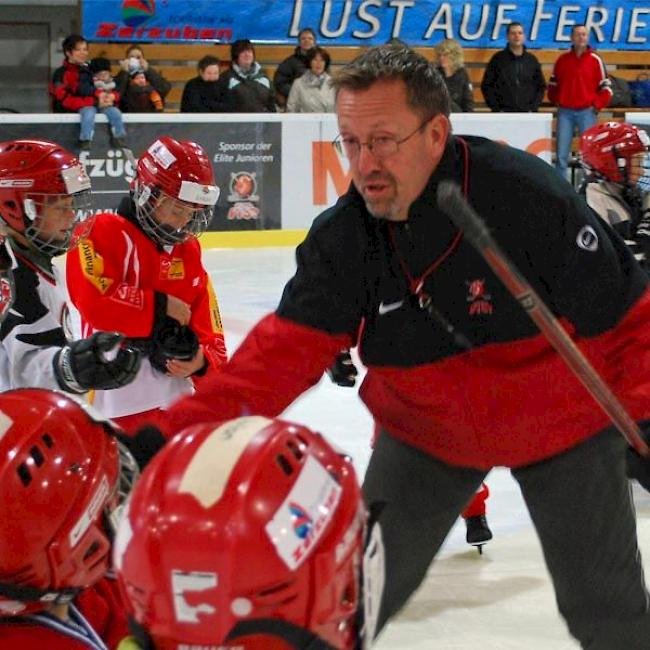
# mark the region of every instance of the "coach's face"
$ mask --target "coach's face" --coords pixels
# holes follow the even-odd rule
[[[349,160],[353,181],[373,216],[391,221],[407,220],[409,207],[421,193],[442,156],[450,127],[446,116],[440,115],[427,119],[408,105],[406,84],[400,79],[376,81],[370,88],[362,90],[340,89],[337,96],[336,108],[342,147]]]

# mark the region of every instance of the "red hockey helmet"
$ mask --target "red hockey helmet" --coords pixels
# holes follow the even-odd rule
[[[144,231],[157,243],[163,245],[174,245],[204,232],[207,228],[220,192],[215,182],[211,163],[202,147],[197,142],[179,141],[167,136],[162,136],[150,145],[138,161],[133,190],[137,218]]]
[[[329,644],[338,650],[356,647],[359,580],[365,513],[356,476],[349,458],[334,450],[322,437],[299,425],[258,417],[244,417],[219,426],[202,424],[191,427],[174,437],[146,468],[125,509],[114,545],[114,563],[130,614],[146,646],[164,650],[181,647],[294,648],[294,634]]]
[[[649,151],[650,139],[645,131],[627,123],[607,122],[595,125],[584,131],[580,140],[580,156],[584,166],[606,180],[617,183],[627,183],[630,171],[637,160],[642,159],[637,155]]]
[[[77,228],[78,224],[86,219],[91,214],[91,184],[83,166],[74,155],[57,144],[45,141],[27,140],[16,140],[0,143],[0,218],[13,230],[24,235],[32,245],[49,257],[60,255],[75,245],[76,241],[87,233],[87,229]]]
[[[104,576],[110,560],[109,521],[105,521],[119,505],[120,454],[116,440],[108,432],[111,426],[107,421],[96,420],[89,410],[65,394],[41,389],[19,389],[0,393],[0,570],[0,613],[6,616],[38,611],[55,602],[68,602],[80,589],[90,586]]]

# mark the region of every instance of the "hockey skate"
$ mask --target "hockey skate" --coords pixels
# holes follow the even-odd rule
[[[482,554],[482,548],[484,544],[491,540],[493,536],[486,519],[485,515],[479,515],[466,518],[465,520],[467,532],[466,533],[466,540],[468,544],[476,546],[480,554]]]

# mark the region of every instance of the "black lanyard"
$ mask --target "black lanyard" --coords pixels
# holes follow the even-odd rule
[[[454,326],[436,309],[430,296],[424,290],[424,284],[427,278],[435,272],[457,249],[463,237],[463,232],[460,228],[448,246],[425,270],[421,275],[414,276],[410,271],[398,249],[394,233],[394,225],[391,221],[389,225],[389,234],[391,246],[397,258],[403,273],[408,281],[410,291],[420,309],[427,312],[449,335],[453,336],[456,345],[466,349],[471,347],[469,340],[463,335],[455,330]],[[456,137],[457,141],[461,144],[463,157],[463,194],[467,198],[469,187],[469,148],[464,138]]]

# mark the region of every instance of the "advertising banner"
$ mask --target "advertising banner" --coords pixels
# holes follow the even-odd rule
[[[442,2],[434,0],[250,0],[244,4],[236,0],[81,0],[83,36],[92,41],[159,42],[226,42],[245,37],[257,43],[295,44],[299,29],[308,26],[314,29],[318,41],[324,45],[374,45],[384,43],[391,38],[399,38],[413,46],[432,45],[446,38],[456,39],[465,47],[491,48],[504,46],[506,25],[515,21],[523,23],[530,48],[561,48],[569,45],[571,26],[584,23],[591,31],[591,44],[601,49],[647,49],[649,44],[650,6],[646,0],[574,0],[571,4],[557,0],[534,0],[475,2]]]
[[[200,116],[181,114],[131,115],[125,116],[129,143],[136,157],[159,136],[166,135],[183,140],[194,140],[203,146],[212,162],[221,195],[210,227],[211,231],[272,230],[306,230],[318,214],[333,204],[349,187],[351,180],[348,161],[338,154],[331,144],[338,134],[336,118],[333,114],[255,114]],[[488,137],[530,152],[551,163],[551,113],[522,114],[455,113],[451,117],[453,133]],[[110,148],[108,125],[104,116],[98,116],[92,150],[81,155],[92,182],[95,210],[113,210],[127,194],[134,172],[133,165],[121,150]],[[77,150],[79,128],[78,115],[0,115],[0,139],[5,140],[17,138],[41,138],[54,141],[73,151]]]
[[[347,189],[351,181],[348,161],[338,155],[331,144],[338,134],[337,124],[335,115],[321,115],[318,120],[286,115],[283,124],[283,186],[282,201],[283,229],[304,228],[321,212],[334,203]],[[482,136],[497,140],[537,155],[547,162],[551,163],[552,141],[552,113],[504,114],[478,113],[452,113],[451,118],[453,132],[457,134]],[[310,160],[312,165],[305,165],[304,160]]]
[[[168,118],[165,122],[148,122],[135,125],[127,121],[129,145],[136,156],[161,135],[167,135],[178,139],[195,141],[202,145],[213,164],[216,182],[221,189],[221,196],[209,229],[223,231],[236,230],[281,229],[281,127],[279,123],[257,122],[224,123],[220,122],[200,122],[182,123]],[[134,174],[133,166],[121,150],[110,148],[108,125],[103,117],[98,118],[91,151],[80,154],[92,182],[95,211],[115,210],[127,193]],[[72,151],[77,151],[79,124],[74,122],[28,124],[0,124],[2,140],[22,138],[53,140]]]

